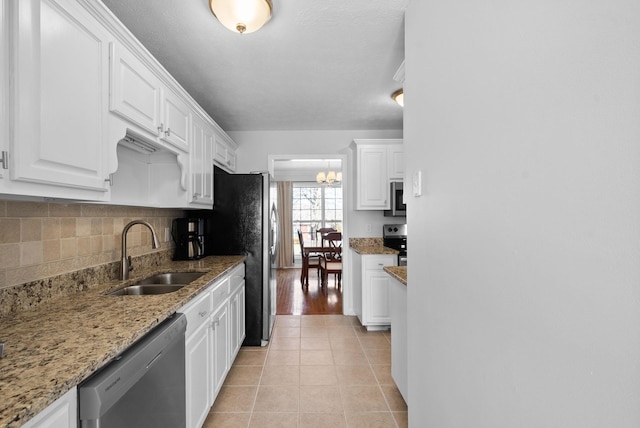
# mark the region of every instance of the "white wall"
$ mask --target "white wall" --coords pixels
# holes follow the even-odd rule
[[[408,176],[422,169],[424,196],[407,198],[412,258],[408,273],[409,415],[410,427],[639,427],[640,423],[640,54],[640,2],[633,0],[547,0],[475,2],[412,1],[406,14],[405,148]]]
[[[402,138],[402,130],[373,131],[359,130],[349,130],[345,131],[271,131],[229,132],[230,136],[238,143],[238,163],[237,172],[264,171],[268,169],[267,159],[269,155],[288,155],[345,154],[349,152],[348,148],[353,139]],[[382,211],[356,211],[349,209],[347,215],[347,226],[350,237],[380,237],[382,233],[382,225],[391,222],[397,222],[392,218],[384,217]],[[353,172],[353,165],[348,165],[348,170]]]

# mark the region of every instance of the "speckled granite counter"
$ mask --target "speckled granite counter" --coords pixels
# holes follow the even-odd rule
[[[6,357],[0,360],[0,427],[11,428],[19,427],[113,358],[202,291],[204,286],[244,261],[245,256],[212,256],[196,261],[167,262],[159,266],[140,270],[128,281],[108,281],[84,290],[58,297],[39,304],[35,309],[17,312],[0,319],[0,340],[6,343]],[[162,295],[130,296],[111,296],[104,293],[132,283],[149,275],[170,271],[199,271],[208,273],[176,292]]]
[[[366,255],[377,254],[397,254],[400,253],[396,250],[383,246],[383,238],[349,238],[349,244],[350,248],[360,254]]]
[[[390,275],[395,279],[406,286],[407,284],[407,266],[384,266],[383,269]]]

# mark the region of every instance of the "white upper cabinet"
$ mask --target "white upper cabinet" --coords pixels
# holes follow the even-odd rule
[[[228,136],[105,6],[102,2],[90,0],[17,0],[0,2],[0,194],[45,198],[58,198],[140,206],[186,208],[203,207],[212,203],[212,168],[215,149],[219,164],[229,171],[235,171],[235,144]],[[195,115],[203,120],[194,127],[193,122]],[[223,145],[216,150],[217,140]]]
[[[110,110],[130,121],[151,134],[157,136],[164,130],[164,125],[161,121],[160,113],[161,103],[161,83],[157,76],[126,48],[120,44],[112,43],[111,48],[111,89]]]
[[[186,152],[189,152],[189,130],[191,111],[188,103],[171,89],[164,86],[155,73],[128,49],[120,44],[112,44],[111,49],[111,97],[110,110],[146,131],[154,138],[159,138]]]
[[[10,103],[12,137],[9,150],[10,166],[10,179],[14,181],[50,185],[46,190],[34,190],[47,196],[76,197],[102,200],[109,189],[104,180],[108,177],[106,161],[106,123],[108,100],[109,33],[84,9],[73,0],[22,0],[8,3],[8,9],[14,35],[9,46],[9,72],[13,82],[9,95]],[[23,187],[5,183],[0,192],[12,193],[31,192]],[[77,193],[59,188],[80,189]],[[89,196],[84,190],[95,192]]]
[[[387,158],[387,150],[385,146],[358,146],[357,153],[357,164],[356,169],[358,177],[357,182],[357,209],[389,209],[389,202],[390,204],[388,185]]]
[[[193,204],[201,204],[212,208],[213,202],[213,149],[215,136],[213,128],[205,121],[198,116],[193,115],[193,133],[192,148],[190,153],[191,173],[190,202]]]
[[[189,141],[190,109],[186,102],[180,97],[174,93],[171,89],[165,89],[163,99],[163,109],[164,129],[161,138],[170,143],[176,147],[185,151],[189,151]]]
[[[386,210],[390,208],[390,189],[389,182],[394,181],[402,181],[404,174],[404,153],[402,140],[395,139],[385,140],[354,140],[356,163],[356,210]]]
[[[389,181],[404,181],[405,169],[404,149],[403,144],[399,144],[393,144],[388,147],[387,156],[388,154],[388,163]]]
[[[218,164],[229,172],[235,172],[236,168],[236,157],[235,148],[223,135],[218,135],[215,141],[214,154],[214,159],[216,162]]]

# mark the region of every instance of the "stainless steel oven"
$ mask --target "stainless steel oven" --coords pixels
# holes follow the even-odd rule
[[[394,249],[399,251],[398,258],[398,266],[407,266],[407,224],[387,224],[383,226],[383,246]]]
[[[403,186],[403,182],[390,182],[390,204],[391,210],[384,210],[384,216],[402,217],[406,217],[406,205],[404,202]]]

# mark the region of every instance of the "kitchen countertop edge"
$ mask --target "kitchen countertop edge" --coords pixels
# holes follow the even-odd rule
[[[407,266],[384,266],[383,268],[385,272],[386,272],[392,277],[397,280],[401,283],[407,286]]]
[[[196,261],[172,261],[152,269],[142,269],[127,282],[116,280],[107,282],[83,291],[52,300],[32,310],[20,312],[11,317],[2,319],[2,339],[6,344],[6,355],[0,362],[0,427],[15,428],[21,426],[122,352],[167,318],[200,294],[207,286],[245,261],[246,256],[210,256]],[[113,296],[108,293],[150,275],[171,271],[205,272],[204,275],[176,292],[160,295],[134,296]],[[142,299],[146,300],[144,306],[139,304]]]

